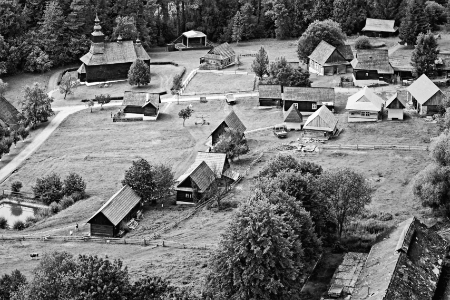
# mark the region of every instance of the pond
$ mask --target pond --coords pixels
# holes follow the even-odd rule
[[[36,208],[31,207],[24,204],[18,204],[10,202],[3,201],[1,202],[0,203],[0,217],[4,217],[7,221],[10,228],[14,225],[15,222],[20,220],[21,221],[25,222],[28,217],[33,217],[36,211]]]

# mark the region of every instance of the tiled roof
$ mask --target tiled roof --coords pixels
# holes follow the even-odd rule
[[[389,61],[388,53],[388,49],[370,49],[368,50],[358,50],[355,58],[351,62],[353,68],[357,70],[375,70],[381,74],[393,74],[394,71]]]
[[[284,87],[283,90],[282,100],[299,101],[324,102],[334,102],[335,98],[335,93],[333,88],[311,87]]]
[[[406,106],[406,102],[404,98],[400,97],[398,97],[398,93],[395,93],[394,95],[389,98],[386,102],[386,108],[390,108],[390,106],[397,98],[398,102],[403,106],[404,109]]]
[[[319,44],[314,50],[309,57],[312,60],[320,64],[320,65],[324,65],[326,62],[336,49],[336,48],[325,41],[322,40]],[[342,58],[342,62],[345,63],[346,61],[345,59],[341,54]]]
[[[207,36],[203,33],[199,31],[191,30],[186,32],[185,32],[181,35],[183,35],[189,38],[196,38],[205,37]]]
[[[16,125],[18,124],[21,118],[20,116],[21,116],[18,110],[4,97],[0,96],[0,120],[7,124],[11,126]]]
[[[352,49],[350,45],[341,45],[337,47],[337,49],[345,59],[350,61],[354,59],[354,55]]]
[[[137,194],[129,185],[125,185],[104,204],[87,222],[88,224],[95,216],[101,212],[114,226],[117,226],[130,212],[140,201],[141,199]]]
[[[366,20],[366,24],[362,31],[388,32],[392,33],[396,32],[398,28],[394,26],[395,22],[395,20],[391,20],[377,19],[367,18]]]
[[[284,122],[299,123],[303,122],[303,117],[302,115],[295,105],[291,105],[291,106],[285,115]]]
[[[279,85],[259,85],[259,98],[277,99],[281,99],[281,86]]]
[[[200,191],[206,191],[214,181],[216,178],[214,173],[211,169],[206,163],[207,162],[202,161],[189,175],[188,177],[190,177],[192,181],[196,184]]]
[[[375,94],[372,90],[367,87],[365,87],[348,98],[346,109],[350,110],[369,111],[373,111],[377,112],[381,111],[384,101],[381,97]]]
[[[423,74],[408,87],[407,90],[420,104],[424,104],[427,101],[433,96],[440,90],[425,74]]]
[[[207,58],[224,59],[229,58],[235,56],[235,52],[227,42],[215,47],[208,52],[204,57]]]
[[[331,132],[335,130],[336,126],[337,126],[338,120],[330,110],[323,104],[319,109],[309,116],[307,120],[304,125],[303,129],[316,130],[322,130]]]
[[[122,101],[122,106],[139,106],[143,107],[149,104],[153,105],[156,108],[158,108],[160,101],[160,96],[159,94],[143,92],[139,92],[125,91],[124,94],[123,103]]]
[[[141,44],[136,44],[132,41],[123,41],[121,42],[108,42],[102,43],[92,44],[89,52],[79,59],[86,65],[89,66],[98,65],[102,65],[134,62],[138,59],[143,60],[151,60],[148,54],[143,48]]]

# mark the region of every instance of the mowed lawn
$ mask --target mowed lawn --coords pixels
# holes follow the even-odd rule
[[[187,95],[215,93],[242,92],[253,91],[254,88],[255,76],[253,75],[225,74],[207,73],[197,73],[190,82],[182,95]]]

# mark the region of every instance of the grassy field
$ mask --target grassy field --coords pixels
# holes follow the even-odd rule
[[[253,91],[254,86],[255,76],[253,75],[232,75],[226,74],[204,73],[197,73],[188,85],[183,95],[197,94],[220,93],[234,92],[245,91]]]

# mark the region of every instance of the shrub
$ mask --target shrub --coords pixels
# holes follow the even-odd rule
[[[76,202],[80,200],[84,199],[84,195],[78,192],[76,192],[72,194],[71,197],[72,198],[74,202]]]
[[[371,43],[370,42],[368,37],[364,36],[359,36],[361,37],[358,37],[355,43],[355,48],[358,49],[371,49],[372,47]]]
[[[19,220],[17,221],[13,224],[13,229],[16,230],[20,230],[18,231],[25,229],[25,223],[22,221]]]
[[[26,218],[24,226],[25,226],[25,228],[31,227],[33,225],[40,220],[34,216],[30,216]]]
[[[220,202],[220,209],[237,208],[239,205],[239,201],[235,200],[225,200]]]
[[[50,208],[41,208],[39,209],[38,209],[35,215],[35,217],[39,220],[45,219],[46,218],[52,215]]]
[[[36,198],[38,198],[46,204],[48,205],[53,202],[58,202],[62,198],[63,194],[63,184],[58,174],[53,173],[47,176],[37,179],[36,184],[33,188],[34,193]]]
[[[70,196],[75,193],[79,193],[82,200],[84,197],[86,188],[86,184],[81,176],[75,173],[71,173],[65,178],[64,183],[64,187],[63,192],[64,190],[64,195],[69,196]],[[73,199],[76,201],[78,200]]]
[[[11,190],[14,192],[18,192],[16,193],[20,192],[21,188],[22,190],[23,185],[20,181],[16,181],[11,184]]]
[[[0,217],[0,229],[8,229],[9,226],[8,225],[6,218],[2,217]]]
[[[60,211],[60,207],[57,202],[52,202],[50,205],[50,211],[54,214],[58,213]]]
[[[61,210],[63,210],[69,207],[75,203],[74,198],[73,200],[72,196],[64,196],[62,200],[61,200],[59,204],[61,208]]]

